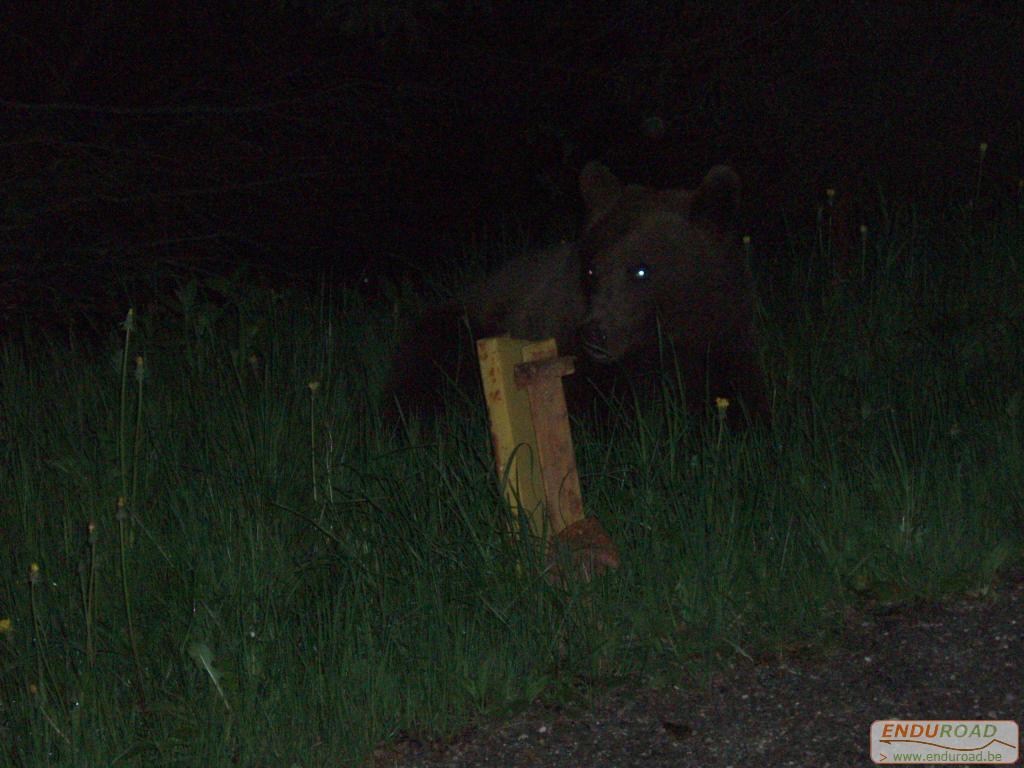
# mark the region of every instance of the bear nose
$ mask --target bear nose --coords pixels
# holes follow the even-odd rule
[[[581,340],[584,346],[594,348],[604,348],[607,343],[607,334],[598,322],[594,321],[588,321],[581,326],[579,332]]]

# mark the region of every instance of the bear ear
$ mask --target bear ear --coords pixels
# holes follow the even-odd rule
[[[595,161],[590,161],[582,170],[580,176],[580,187],[584,201],[587,207],[588,219],[593,220],[609,209],[618,199],[621,194],[622,185],[618,178],[604,165]]]
[[[721,233],[735,228],[738,219],[740,182],[738,175],[731,167],[719,165],[712,168],[705,177],[701,185],[693,194],[690,204],[690,221],[707,223]]]

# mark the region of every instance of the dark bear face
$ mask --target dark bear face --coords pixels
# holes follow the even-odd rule
[[[589,357],[600,364],[616,362],[650,349],[658,349],[658,318],[691,333],[704,321],[700,315],[710,293],[731,273],[731,262],[736,260],[733,225],[738,201],[738,179],[731,169],[719,166],[711,170],[698,190],[653,190],[636,186],[623,186],[605,167],[591,163],[581,174],[581,186],[588,210],[586,230],[577,245],[588,310],[579,329],[579,343]]]

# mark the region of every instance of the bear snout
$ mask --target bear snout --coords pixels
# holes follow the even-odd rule
[[[607,347],[608,341],[608,333],[597,320],[590,320],[580,325],[578,332],[580,344],[589,357],[598,362],[605,362],[611,359],[611,355]]]

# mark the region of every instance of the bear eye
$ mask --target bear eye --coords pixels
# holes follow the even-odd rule
[[[646,280],[650,274],[650,270],[648,266],[642,263],[636,265],[629,271],[632,278],[638,281]]]

